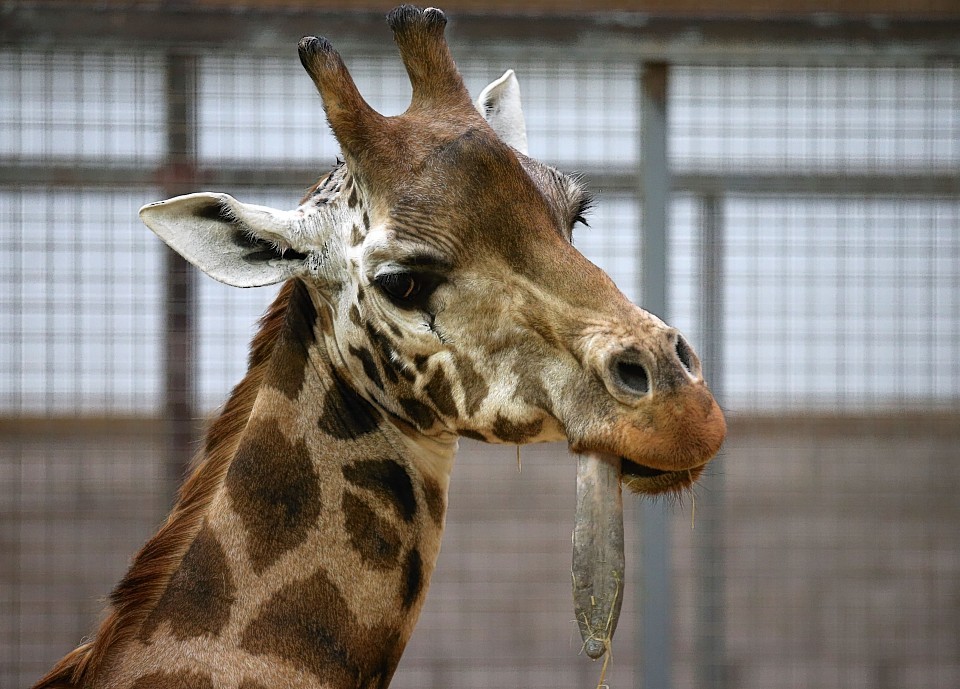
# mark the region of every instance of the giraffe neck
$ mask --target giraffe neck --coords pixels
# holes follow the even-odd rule
[[[383,687],[389,682],[418,616],[439,550],[444,518],[447,483],[456,443],[415,440],[354,391],[339,371],[321,335],[326,326],[301,284],[288,285],[286,314],[245,422],[235,438],[217,438],[214,425],[208,445],[228,443],[235,446],[205,509],[196,515],[196,527],[155,602],[141,612],[142,623],[123,644],[106,652],[97,685],[141,689],[157,686],[240,686],[255,679],[266,686]],[[213,470],[202,462],[197,471]]]

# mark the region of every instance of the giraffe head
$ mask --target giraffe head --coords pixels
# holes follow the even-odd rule
[[[724,417],[705,384],[696,354],[677,330],[628,301],[608,276],[573,248],[572,229],[590,202],[579,181],[528,157],[518,86],[511,71],[488,87],[474,106],[444,40],[444,13],[403,6],[387,17],[412,84],[412,103],[402,115],[386,118],[364,101],[339,55],[325,39],[303,38],[299,45],[300,59],[319,90],[329,123],[342,148],[345,161],[319,182],[295,210],[284,211],[242,203],[225,194],[195,193],[142,208],[141,218],[172,247],[213,278],[238,287],[252,287],[296,278],[306,285],[319,313],[315,334],[326,339],[335,374],[412,439],[464,436],[505,443],[566,440],[573,451],[597,451],[621,456],[628,485],[644,493],[677,490],[691,483],[718,449],[725,435]]]

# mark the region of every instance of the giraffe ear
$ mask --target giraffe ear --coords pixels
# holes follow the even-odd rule
[[[308,256],[292,244],[299,215],[299,211],[280,211],[265,207],[241,203],[227,194],[202,192],[177,197],[146,205],[138,212],[143,222],[174,250],[195,266],[218,281],[237,287],[253,287],[269,285],[306,272]]]
[[[511,68],[505,72],[501,77],[484,88],[477,100],[476,106],[489,124],[503,141],[525,155],[527,154],[527,139],[524,118],[522,110],[519,84],[514,72]]]

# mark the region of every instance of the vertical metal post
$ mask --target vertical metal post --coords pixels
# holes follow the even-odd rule
[[[195,336],[195,288],[192,269],[178,254],[168,249],[165,255],[164,350],[164,407],[166,427],[166,476],[173,486],[178,485],[191,458],[195,436],[195,392],[194,388]],[[167,56],[165,75],[166,79],[166,163],[162,178],[163,193],[168,197],[189,192],[194,178],[196,142],[196,65],[194,56],[172,53]]]
[[[697,573],[695,579],[699,597],[695,630],[696,686],[706,689],[726,689],[729,680],[726,662],[724,594],[725,572],[722,543],[724,498],[721,458],[717,458],[708,468],[700,482],[701,486],[698,495],[695,547]],[[701,340],[699,347],[704,373],[717,400],[722,404],[723,398],[724,276],[724,233],[722,197],[706,196],[701,200],[700,245],[700,266]]]
[[[640,178],[643,225],[641,293],[643,307],[662,317],[667,317],[668,247],[668,219],[670,180],[667,155],[667,90],[668,66],[664,63],[642,63],[640,79],[641,147]],[[672,589],[670,579],[671,560],[668,516],[663,503],[644,502],[641,508],[641,550],[642,582],[640,596],[641,655],[642,661],[641,676],[643,689],[667,689],[671,686],[672,656]]]

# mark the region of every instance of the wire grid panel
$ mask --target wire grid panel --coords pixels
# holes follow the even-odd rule
[[[960,394],[960,221],[959,201],[884,198],[732,197],[724,204],[727,248],[725,262],[727,314],[724,346],[728,353],[725,386],[728,403],[739,409],[779,409],[790,408],[845,409],[955,404]]]
[[[849,411],[905,405],[952,406],[960,397],[960,377],[957,372],[960,319],[957,304],[957,246],[958,204],[956,195],[901,195],[895,183],[875,192],[845,192],[842,175],[825,194],[801,193],[790,186],[798,176],[837,180],[834,173],[874,174],[879,182],[917,173],[951,175],[958,167],[960,72],[957,68],[763,67],[679,67],[671,70],[669,118],[671,162],[675,171],[703,174],[719,171],[717,188],[722,189],[724,174],[782,179],[779,192],[719,194],[715,188],[681,196],[674,205],[672,223],[671,320],[697,331],[699,297],[704,199],[715,199],[722,238],[722,303],[725,401],[728,408],[746,411],[810,410]]]
[[[960,432],[955,416],[939,417],[906,412],[876,419],[785,418],[743,425],[728,445],[724,471],[727,491],[725,519],[728,660],[734,686],[797,688],[815,686],[851,687],[910,686],[949,689],[960,681],[960,653],[955,642],[957,620],[956,593],[960,588],[960,561],[955,530],[960,513],[955,497],[960,481],[955,454]]]
[[[0,534],[0,686],[24,686],[38,678],[54,659],[90,632],[104,596],[123,573],[129,558],[156,527],[170,500],[170,485],[163,479],[164,437],[156,420],[162,407],[162,323],[161,246],[140,224],[135,215],[142,201],[157,194],[152,189],[0,189],[0,219],[4,241],[0,300]]]
[[[725,230],[721,303],[726,307],[723,332],[725,405],[740,412],[808,411],[833,412],[891,408],[907,405],[950,407],[960,395],[958,364],[960,337],[958,233],[960,205],[954,200],[852,196],[766,195],[729,195],[718,205]],[[696,344],[700,336],[700,230],[702,201],[684,194],[674,201],[672,219],[671,320]]]
[[[135,213],[144,200],[157,193],[150,190],[68,189],[31,189],[0,190],[0,220],[5,225],[0,326],[3,342],[0,371],[4,381],[0,395],[0,414],[13,415],[155,414],[160,409],[161,367],[161,245],[140,225]]]
[[[139,54],[60,49],[48,52],[5,49],[0,51],[0,147],[0,156],[51,162],[67,159],[88,159],[103,163],[131,162],[156,163],[163,156],[163,63],[160,56],[148,52]]]
[[[694,343],[705,336],[698,313],[713,299],[720,310],[721,387],[725,406],[735,412],[721,465],[705,483],[726,569],[715,561],[697,561],[698,521],[678,514],[673,526],[678,628],[677,686],[836,687],[918,686],[947,688],[960,682],[953,593],[960,587],[960,548],[951,534],[960,515],[951,496],[960,486],[956,458],[960,331],[958,254],[959,204],[955,194],[900,194],[895,183],[881,188],[886,176],[955,173],[958,135],[956,114],[960,70],[953,66],[919,69],[789,67],[694,67],[671,70],[670,140],[674,170],[702,174],[720,171],[719,183],[674,199],[671,230],[671,322],[689,330]],[[877,175],[876,193],[845,191],[843,178],[818,195],[793,189],[796,180],[840,173]],[[721,238],[720,292],[704,291],[703,242],[708,221],[718,224]],[[705,613],[702,591],[719,571],[723,610],[718,628],[699,628]],[[700,652],[703,635],[719,636],[723,653],[713,681],[705,682]],[[781,191],[723,193],[724,173],[735,179],[753,175]]]
[[[170,497],[163,473],[165,437],[150,421],[161,409],[160,246],[134,218],[138,204],[158,198],[156,190],[12,188],[0,191],[0,221],[16,240],[4,248],[3,412],[7,420],[2,458],[4,559],[0,685],[25,686],[90,629],[96,597],[107,592],[131,554],[157,523]],[[945,497],[960,487],[949,449],[954,436],[933,425],[927,439],[868,443],[856,430],[825,440],[822,427],[749,434],[730,441],[726,549],[731,568],[727,581],[729,670],[742,687],[848,686],[956,686],[960,665],[950,626],[960,561],[951,538],[960,517]],[[788,190],[779,195],[734,195],[719,202],[724,235],[724,382],[730,408],[750,415],[790,410],[847,413],[903,406],[956,408],[958,393],[957,199],[796,195]],[[573,504],[572,465],[561,447],[524,450],[520,475],[512,452],[467,444],[455,475],[447,538],[427,608],[395,683],[554,685],[595,682],[597,667],[579,658],[568,605],[569,525]],[[812,174],[863,169],[899,173],[956,167],[958,70],[708,67],[671,69],[670,152],[675,170]],[[62,55],[2,52],[0,77],[19,105],[0,98],[2,155],[50,164],[81,160],[153,164],[162,156],[161,60],[148,56],[63,51]],[[295,61],[217,53],[198,60],[198,155],[205,166],[221,162],[258,168],[313,162],[321,175],[338,154],[312,85]],[[473,93],[508,67],[517,68],[526,102],[531,153],[569,169],[609,165],[620,170],[637,162],[636,67],[608,55],[580,63],[499,50],[460,62]],[[213,409],[244,371],[247,341],[273,290],[229,290],[202,277],[198,292],[198,398],[203,415]],[[636,299],[642,215],[636,196],[602,190],[588,228],[578,228],[575,243]],[[710,335],[700,329],[700,278],[701,197],[690,193],[672,203],[671,318],[696,343]],[[699,612],[689,503],[675,514],[679,686],[694,686],[692,637]],[[362,55],[348,61],[365,96],[387,114],[402,111],[409,89],[397,61]],[[636,658],[629,593],[611,679],[617,687],[635,683]],[[290,208],[312,179],[299,188],[223,189],[244,200]],[[897,500],[881,481],[919,463],[926,468]],[[877,490],[909,525],[878,519]],[[30,415],[53,423],[32,434],[9,430]],[[70,88],[61,88],[55,72],[64,61],[77,65]],[[78,429],[66,420],[104,416],[108,423]],[[928,562],[922,574],[904,565],[902,555]],[[911,656],[911,638],[925,641],[925,654]],[[121,426],[113,418],[138,417],[147,425]],[[912,622],[889,602],[913,605]],[[850,470],[842,482],[830,470],[835,464]],[[866,538],[878,522],[884,537]]]
[[[136,216],[139,205],[159,195],[151,186],[97,186],[84,178],[83,169],[156,165],[163,153],[163,62],[158,55],[61,49],[45,52],[9,49],[0,50],[0,158],[5,166],[61,166],[74,180],[74,187],[8,183],[0,189],[0,409],[0,657],[0,686],[26,686],[38,678],[56,658],[89,633],[110,587],[122,575],[129,558],[156,527],[169,505],[170,489],[163,472],[164,436],[155,420],[162,407],[162,246],[146,232]]]
[[[109,417],[70,423],[62,418],[48,421],[20,419],[15,425],[5,419],[0,437],[0,580],[0,685],[7,687],[31,686],[62,655],[90,633],[102,610],[104,597],[125,572],[130,558],[159,524],[170,503],[169,484],[164,479],[163,463],[165,440],[161,426],[147,421],[132,423]]]
[[[810,172],[880,170],[901,174],[911,169],[955,170],[960,163],[960,124],[956,115],[960,102],[957,67],[902,68],[888,67],[815,67],[789,66],[679,67],[672,70],[669,95],[672,162],[675,170],[770,171],[805,171]]]

